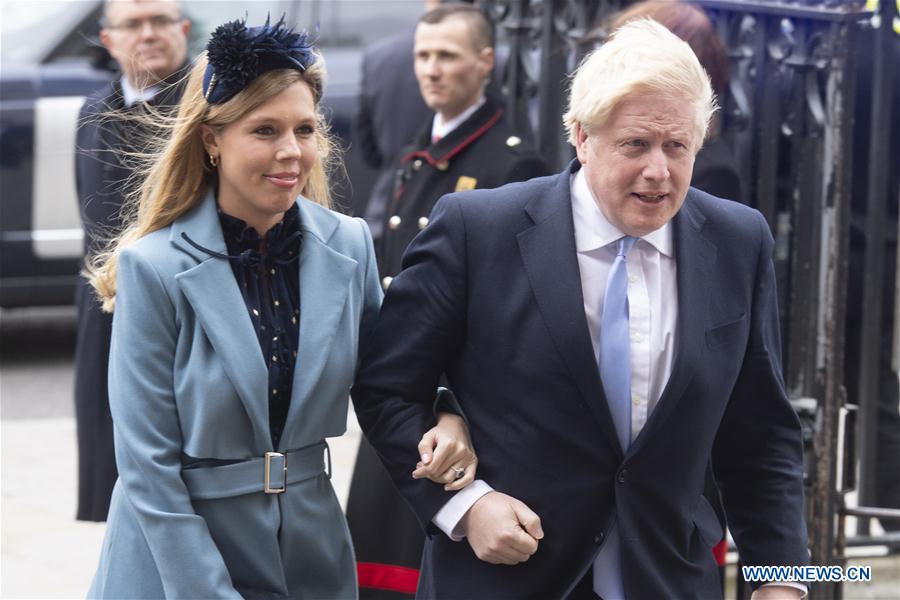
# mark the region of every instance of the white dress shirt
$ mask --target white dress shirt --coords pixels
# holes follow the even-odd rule
[[[162,87],[160,84],[151,85],[144,88],[138,88],[131,84],[127,77],[123,76],[120,81],[122,89],[123,100],[126,107],[130,107],[138,102],[151,101]]]
[[[432,131],[431,139],[433,140],[442,138],[449,134],[467,119],[485,103],[485,97],[482,95],[479,100],[455,117],[446,121],[445,122],[439,113],[435,113],[432,124]]]

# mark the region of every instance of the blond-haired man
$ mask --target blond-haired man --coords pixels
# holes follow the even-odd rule
[[[440,200],[426,229],[411,245],[402,271],[393,281],[353,392],[360,422],[429,533],[418,595],[424,597],[712,598],[722,596],[711,548],[721,537],[721,526],[703,494],[704,472],[711,455],[733,536],[747,565],[804,565],[808,558],[802,507],[802,455],[799,423],[783,390],[771,236],[763,216],[751,209],[715,198],[690,187],[691,168],[715,105],[709,81],[689,47],[657,23],[647,21],[628,24],[583,63],[574,78],[565,122],[578,157],[564,173],[492,190],[452,194]],[[405,467],[414,457],[403,451],[430,415],[429,391],[444,372],[466,415],[479,459],[478,481],[450,498],[408,478]],[[776,585],[757,589],[757,596],[800,597],[797,587]]]

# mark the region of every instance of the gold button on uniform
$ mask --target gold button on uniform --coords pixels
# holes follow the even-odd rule
[[[421,168],[422,164],[423,164],[421,159],[416,159],[412,164],[412,168],[417,171]]]
[[[423,216],[419,218],[418,223],[418,227],[421,231],[422,230],[427,226],[429,222],[428,218]]]
[[[510,136],[506,141],[506,145],[511,148],[520,145],[522,140],[517,136]]]
[[[396,230],[400,225],[402,221],[398,215],[391,216],[388,222],[388,225],[391,230]]]
[[[391,283],[393,278],[389,276],[387,276],[382,279],[382,286],[384,290],[387,290]]]

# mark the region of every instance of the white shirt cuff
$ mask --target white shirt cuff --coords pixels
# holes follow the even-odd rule
[[[803,598],[806,598],[808,594],[808,588],[805,584],[797,582],[779,581],[781,582],[770,582],[762,584],[760,587],[781,586],[797,589],[803,592]]]
[[[492,487],[482,480],[475,480],[452,497],[433,517],[432,522],[440,529],[453,541],[460,541],[465,538],[465,533],[459,523],[463,517],[476,501],[489,492],[493,491]]]

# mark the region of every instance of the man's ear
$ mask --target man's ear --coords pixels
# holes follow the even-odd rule
[[[495,53],[493,47],[487,46],[479,52],[479,58],[484,69],[482,74],[485,79],[491,76],[494,67],[495,59]]]
[[[192,27],[192,22],[184,17],[181,23],[182,32],[187,39],[191,31]]]
[[[206,124],[200,124],[200,134],[201,140],[207,153],[211,155],[218,156],[219,152],[219,135],[214,128]]]
[[[582,165],[586,164],[588,159],[588,147],[589,141],[587,133],[582,124],[576,122],[575,127],[575,147],[578,159]]]

